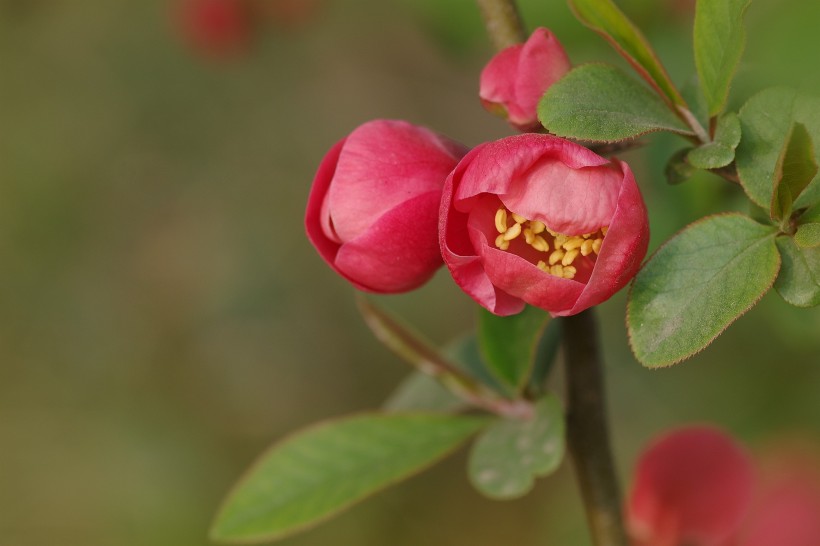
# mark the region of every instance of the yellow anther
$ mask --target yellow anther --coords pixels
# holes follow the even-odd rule
[[[507,211],[503,206],[497,210],[495,217],[495,225],[496,229],[499,233],[504,234],[507,230]]]
[[[535,234],[533,232],[531,228],[524,228],[523,233],[524,237],[527,244],[532,244],[535,238]]]
[[[575,237],[570,237],[567,241],[562,244],[563,248],[567,250],[572,250],[577,249],[581,247],[584,241],[581,237],[573,236]],[[557,238],[556,241],[557,244]]]
[[[541,270],[548,273],[550,272],[550,269],[548,265],[542,260],[537,263],[537,267]]]
[[[563,277],[569,279],[573,279],[575,276],[577,272],[576,268],[573,266],[565,266],[563,269]]]
[[[550,265],[553,265],[559,262],[564,257],[565,253],[563,250],[559,249],[551,253],[548,259]]]
[[[550,273],[555,276],[559,277],[563,277],[564,271],[563,266],[560,264],[556,264],[558,265],[553,265],[550,269]]]
[[[512,217],[514,221],[518,224],[522,224],[528,220],[524,217],[516,213],[512,213]]]
[[[593,241],[593,245],[592,247],[595,254],[599,254],[603,240],[602,238],[598,238]]]
[[[568,239],[569,238],[565,235],[561,234],[556,234],[555,237],[554,241],[555,247],[556,250],[560,249]]]
[[[539,251],[544,252],[549,251],[549,245],[547,241],[543,237],[536,235],[532,243],[530,243],[532,247]]]
[[[541,222],[536,220],[532,220],[530,223],[530,227],[532,230],[534,234],[539,234],[546,230],[546,225]]]
[[[580,248],[581,255],[583,256],[587,256],[593,252],[593,247],[594,241],[592,240],[585,240]]]
[[[577,257],[580,252],[578,248],[567,251],[561,261],[562,265],[567,266],[571,265],[576,257]]]
[[[546,231],[551,235],[554,237],[558,235],[558,233],[550,229],[545,227]]]
[[[500,249],[502,250],[506,250],[508,249],[510,245],[509,241],[505,240],[504,238],[504,234],[499,234],[495,241],[495,246]]]
[[[517,223],[507,229],[503,236],[504,240],[509,241],[513,240],[521,234],[522,230],[521,224]]]
[[[591,237],[594,233],[593,231],[592,233],[581,234],[584,239],[587,239]]]
[[[605,236],[606,235],[609,228],[609,226],[604,226],[600,229],[601,233]]]

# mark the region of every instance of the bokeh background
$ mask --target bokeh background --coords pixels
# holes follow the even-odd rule
[[[313,173],[325,150],[357,125],[373,117],[401,118],[426,125],[470,145],[511,134],[503,122],[484,113],[477,99],[477,74],[492,52],[474,4],[468,0],[317,0],[305,17],[272,18],[259,24],[248,47],[224,56],[199,49],[180,28],[178,6],[168,0],[0,0],[0,544],[11,546],[205,546],[208,524],[230,485],[266,446],[286,433],[320,419],[377,407],[409,370],[370,336],[355,310],[352,290],[323,264],[303,235],[302,216]],[[728,428],[755,449],[788,435],[820,442],[820,311],[791,309],[773,292],[706,351],[671,370],[646,371],[631,357],[625,338],[623,293],[601,306],[615,448],[625,482],[640,446],[660,430],[684,422],[712,422]],[[521,500],[501,503],[484,499],[468,486],[462,454],[313,530],[281,542],[287,546],[588,545],[580,503],[568,464]],[[732,100],[738,105],[759,86],[787,82],[817,89],[817,2],[761,0],[749,10],[750,44]],[[682,186],[667,187],[662,174],[664,160],[684,142],[658,135],[643,149],[623,156],[634,168],[650,209],[653,248],[688,222],[708,213],[746,207],[738,189],[706,174]],[[476,308],[442,271],[430,284],[410,295],[377,298],[439,344],[472,328]],[[624,0],[620,5],[644,28],[679,83],[694,74],[690,43],[692,3],[684,0]],[[529,26],[548,25],[565,44],[573,61],[608,60],[621,64],[603,41],[574,21],[564,1],[525,0],[521,6]]]

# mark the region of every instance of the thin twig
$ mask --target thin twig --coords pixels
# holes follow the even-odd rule
[[[499,50],[525,41],[527,37],[526,32],[515,1],[511,0],[476,0],[484,20],[487,32],[491,39],[495,48]]]

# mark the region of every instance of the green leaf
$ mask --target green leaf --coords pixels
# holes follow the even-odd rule
[[[564,423],[561,406],[555,396],[547,395],[534,406],[534,416],[528,420],[499,419],[484,431],[476,441],[471,452],[468,469],[470,480],[477,489],[491,498],[508,499],[519,497],[531,490],[535,478],[545,476],[558,469],[564,454]]]
[[[689,153],[687,159],[692,166],[701,169],[717,169],[728,165],[734,160],[735,150],[741,140],[741,127],[739,119],[735,113],[728,113],[718,121],[713,141],[696,148]]]
[[[629,297],[627,320],[631,346],[638,360],[647,367],[659,367],[671,365],[689,357],[706,347],[727,327],[756,303],[772,285],[778,272],[779,258],[774,242],[775,228],[758,224],[749,218],[738,214],[726,214],[705,218],[687,227],[665,243],[647,262],[635,278]]]
[[[797,245],[802,248],[814,248],[820,246],[820,223],[810,222],[799,226],[794,236],[794,240]]]
[[[569,0],[569,4],[577,18],[585,25],[601,35],[611,43],[615,48],[636,70],[641,76],[672,104],[683,106],[686,105],[648,41],[634,24],[620,10],[612,0]]]
[[[611,142],[632,138],[653,131],[668,131],[684,134],[692,133],[657,95],[616,67],[602,64],[587,64],[575,68],[560,80],[551,86],[541,100],[538,109],[539,120],[551,132],[560,136],[592,141]]]
[[[800,95],[795,91],[787,88],[770,88],[752,97],[741,109],[739,114],[742,130],[742,139],[736,150],[736,161],[739,178],[744,189],[751,200],[766,210],[770,210],[778,162],[784,149],[793,123],[798,122],[804,125],[813,142],[820,142],[820,98]],[[820,176],[815,176],[809,185],[796,199],[793,206],[795,210],[811,206],[820,201]]]
[[[486,419],[463,416],[398,414],[392,415],[366,414],[323,423],[295,434],[275,445],[259,459],[231,493],[217,517],[210,534],[213,540],[251,542],[271,541],[285,537],[328,518],[354,503],[392,484],[414,475],[443,457],[486,424]]]
[[[545,393],[545,384],[550,372],[554,367],[561,344],[562,340],[562,321],[556,320],[551,320],[548,323],[538,343],[534,360],[534,367],[530,377],[527,392],[535,396]]]
[[[696,66],[709,109],[709,116],[716,116],[722,111],[727,100],[730,86],[745,45],[745,32],[743,26],[743,15],[750,2],[746,0],[697,0],[694,27],[694,45]]]
[[[511,387],[517,392],[521,392],[526,384],[532,370],[535,354],[539,339],[549,319],[549,315],[542,310],[528,305],[521,313],[505,317],[497,316],[481,308],[478,321],[479,345],[490,370],[499,381]]]
[[[774,192],[771,203],[771,217],[775,220],[787,219],[791,217],[794,202],[806,188],[818,172],[818,167],[815,157],[814,148],[811,137],[803,124],[794,122],[775,169]]]
[[[798,307],[812,307],[820,304],[820,248],[799,248],[790,237],[778,237],[777,246],[780,252],[782,263],[781,271],[775,283],[775,289],[786,302]]]

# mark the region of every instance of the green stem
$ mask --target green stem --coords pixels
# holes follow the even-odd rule
[[[624,528],[621,507],[622,500],[611,453],[606,416],[602,362],[598,346],[597,326],[593,308],[576,315],[563,319],[564,345],[568,398],[567,433],[569,446],[585,506],[594,546],[629,546]]]
[[[476,0],[484,20],[487,32],[491,39],[495,48],[499,50],[525,41],[527,37],[515,0]]]

